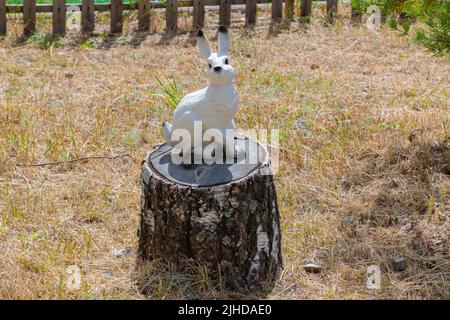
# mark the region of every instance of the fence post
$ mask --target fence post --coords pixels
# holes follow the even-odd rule
[[[23,19],[24,27],[23,32],[24,36],[28,36],[32,35],[35,31],[36,25],[36,0],[24,0],[23,3]]]
[[[110,32],[114,34],[115,33],[122,33],[123,28],[122,27],[122,12],[123,8],[122,4],[122,0],[111,0],[111,7],[110,28]]]
[[[203,0],[193,0],[193,26],[194,30],[202,29],[204,26],[205,6],[205,1]]]
[[[295,6],[295,0],[286,0],[285,3],[285,17],[290,20],[292,20],[294,16]]]
[[[255,0],[246,0],[246,15],[245,19],[246,23],[247,26],[251,26],[256,24],[256,19],[257,5],[257,1]]]
[[[6,25],[6,0],[0,0],[0,36],[3,35],[5,35],[7,30]]]
[[[312,0],[301,0],[300,15],[302,20],[305,21],[309,21],[312,11]]]
[[[283,0],[272,0],[272,20],[277,21],[281,20],[282,16],[282,10]]]
[[[178,0],[166,0],[166,31],[169,32],[173,32],[177,30],[178,14]]]
[[[139,0],[138,9],[138,30],[141,31],[149,31],[150,29],[150,8],[151,8],[149,0]]]
[[[95,29],[95,11],[94,0],[83,0],[82,3],[82,33],[87,34],[93,33]]]
[[[53,3],[53,34],[56,35],[64,35],[65,33],[65,29],[66,9],[65,0],[54,0]]]
[[[327,4],[326,9],[328,19],[331,23],[334,19],[335,15],[337,12],[338,4],[338,0],[327,0]]]
[[[231,4],[232,4],[231,0],[220,0],[219,17],[219,25],[222,25],[228,28],[230,27],[231,15]]]

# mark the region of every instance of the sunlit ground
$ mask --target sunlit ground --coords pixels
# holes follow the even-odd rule
[[[280,170],[275,177],[282,220],[282,246],[285,268],[269,298],[291,299],[304,298],[391,298],[449,298],[449,260],[450,162],[449,96],[450,70],[448,59],[435,57],[396,32],[384,29],[378,32],[350,25],[347,7],[334,26],[325,26],[319,8],[312,24],[307,27],[295,23],[269,31],[270,12],[260,12],[260,26],[246,33],[241,27],[243,15],[234,13],[230,61],[237,73],[235,82],[241,97],[236,121],[239,128],[275,128],[281,131]],[[156,78],[175,77],[185,94],[206,85],[202,73],[206,66],[188,32],[192,22],[188,16],[180,18],[180,33],[172,38],[163,36],[163,18],[154,16],[151,35],[136,35],[136,16],[126,16],[124,36],[110,38],[106,34],[108,19],[99,15],[97,36],[86,39],[78,37],[76,30],[63,39],[47,38],[51,22],[38,19],[38,35],[25,41],[18,38],[22,28],[19,22],[9,24],[10,35],[0,42],[0,249],[0,298],[130,298],[188,298],[187,291],[203,298],[236,297],[213,286],[201,268],[185,276],[157,261],[136,269],[137,228],[140,208],[140,163],[147,152],[162,139],[160,122],[170,120],[171,108],[148,92],[160,90]],[[94,160],[39,167],[21,167],[16,164],[32,164],[98,155],[116,155],[125,153],[131,156],[108,160]],[[371,264],[381,267],[381,290],[367,289],[366,270]],[[81,287],[73,290],[67,284],[69,267],[74,265],[81,269]],[[307,259],[320,260],[326,268],[319,274],[307,274],[302,266]],[[407,270],[400,272],[393,271],[392,258],[402,254],[407,260]],[[131,254],[114,257],[113,248],[131,248]],[[209,14],[208,23],[216,26],[217,14]],[[206,31],[211,37],[216,32],[209,26]]]

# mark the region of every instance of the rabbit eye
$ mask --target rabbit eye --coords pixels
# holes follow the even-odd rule
[[[212,67],[211,64],[208,63],[208,67],[211,68]]]
[[[225,62],[224,62],[227,66],[229,64],[228,59],[225,59]]]

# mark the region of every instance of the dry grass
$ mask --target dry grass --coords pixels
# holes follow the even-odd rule
[[[269,34],[267,22],[250,32],[234,28],[231,61],[237,72],[236,84],[241,96],[237,123],[240,128],[279,128],[282,133],[280,171],[276,177],[282,219],[284,270],[269,299],[450,298],[449,229],[450,195],[449,62],[447,58],[436,58],[392,31],[370,32],[363,27],[352,27],[345,18],[328,28],[319,18],[307,28],[294,23],[277,34]],[[175,76],[185,93],[203,86],[205,81],[201,75],[204,65],[187,32],[166,40],[160,33],[141,38],[131,31],[123,37],[107,40],[104,33],[88,41],[71,36],[59,41],[41,39],[19,43],[13,35],[0,42],[0,253],[0,298],[67,298],[88,299],[119,298],[185,298],[193,293],[201,297],[237,297],[213,287],[201,266],[193,266],[191,274],[181,274],[157,261],[142,268],[135,269],[140,190],[139,183],[140,161],[151,147],[161,139],[160,123],[171,118],[166,105],[145,93],[158,90],[155,77]],[[94,160],[38,168],[16,167],[17,163],[57,161],[92,155],[112,155],[124,153],[132,155],[111,160]],[[380,265],[382,273],[382,290],[369,290],[366,286],[366,267],[373,264]],[[67,267],[78,264],[82,272],[82,288],[72,291],[66,285]],[[306,274],[302,268],[303,259],[321,259],[325,264],[325,271],[317,275]],[[407,256],[408,268],[402,272],[392,272],[391,261],[394,255]],[[111,255],[112,248],[132,248],[132,254],[117,258]],[[17,31],[19,26],[11,23],[10,28]],[[154,29],[162,27],[156,20]],[[189,22],[182,20],[186,29]]]

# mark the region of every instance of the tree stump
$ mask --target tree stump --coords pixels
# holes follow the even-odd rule
[[[141,217],[139,237],[139,255],[142,260],[160,259],[181,267],[192,260],[207,267],[212,280],[221,281],[226,288],[235,290],[248,289],[265,289],[270,287],[282,266],[280,225],[276,194],[268,152],[262,145],[255,141],[242,136],[236,139],[245,140],[249,149],[258,150],[257,161],[251,161],[247,158],[245,163],[176,165],[171,160],[170,147],[165,144],[160,145],[150,152],[142,164],[141,184],[142,188],[141,203]]]

